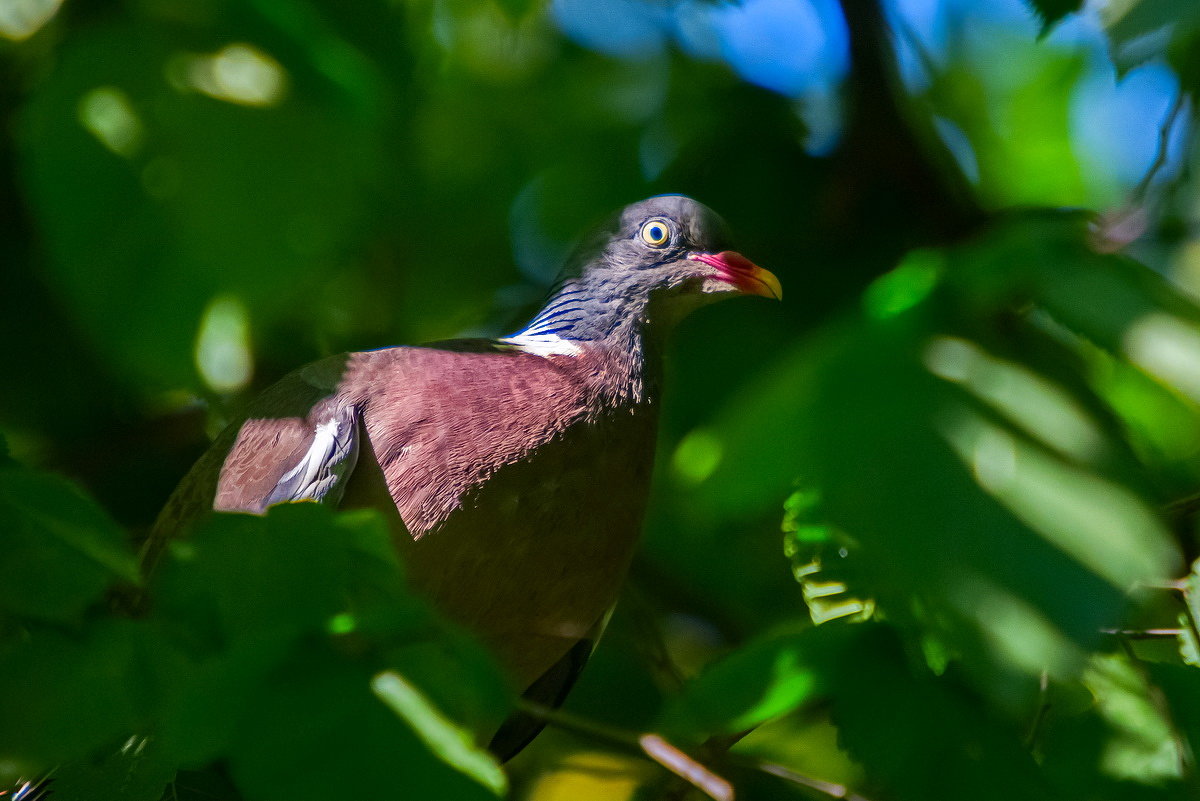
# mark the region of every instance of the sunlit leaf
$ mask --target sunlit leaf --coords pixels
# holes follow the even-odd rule
[[[1110,776],[1150,783],[1181,776],[1180,745],[1174,737],[1164,710],[1149,697],[1146,675],[1120,655],[1096,656],[1085,676],[1085,683],[1097,699],[1098,710],[1112,728],[1114,736],[1106,746],[1102,758],[1101,771]]]

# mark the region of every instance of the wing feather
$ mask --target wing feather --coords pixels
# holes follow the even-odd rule
[[[306,366],[286,376],[267,390],[247,409],[246,414],[228,426],[186,475],[168,501],[151,530],[142,552],[143,570],[149,575],[163,547],[189,524],[215,510],[259,513],[272,503],[290,500],[311,500],[336,503],[356,463],[359,439],[358,406],[342,397],[339,391],[349,356],[345,353]]]

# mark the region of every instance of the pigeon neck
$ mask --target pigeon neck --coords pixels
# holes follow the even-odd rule
[[[633,402],[645,401],[657,383],[659,347],[647,335],[647,303],[644,296],[636,298],[605,292],[611,285],[592,286],[579,279],[568,279],[552,292],[548,301],[526,326],[503,340],[530,352],[545,356],[555,355],[578,356],[585,354],[603,354],[606,364],[601,377],[608,394]]]

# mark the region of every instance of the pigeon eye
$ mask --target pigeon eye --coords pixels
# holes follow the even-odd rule
[[[670,231],[667,224],[663,221],[659,220],[651,220],[643,224],[640,233],[642,240],[647,244],[653,247],[662,247],[667,243],[670,237]]]

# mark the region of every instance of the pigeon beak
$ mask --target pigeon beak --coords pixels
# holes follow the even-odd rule
[[[780,281],[773,273],[758,266],[737,252],[731,251],[723,251],[719,253],[692,253],[687,258],[703,262],[715,268],[718,272],[717,279],[731,284],[742,292],[775,299],[782,300],[782,287]]]

